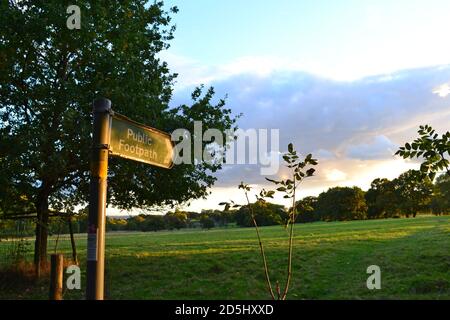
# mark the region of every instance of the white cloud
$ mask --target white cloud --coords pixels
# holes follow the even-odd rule
[[[433,93],[434,89],[450,81],[450,66],[429,68],[407,70],[387,76],[371,77],[351,82],[343,82],[324,79],[301,71],[273,71],[269,74],[258,74],[248,73],[232,75],[209,83],[215,87],[218,99],[228,94],[227,106],[235,112],[244,114],[238,124],[242,129],[255,128],[280,129],[280,142],[281,152],[286,151],[288,143],[292,142],[301,154],[313,153],[319,160],[316,177],[308,181],[302,188],[302,195],[316,194],[322,190],[335,185],[356,185],[367,189],[374,178],[386,176],[392,178],[418,164],[395,159],[393,155],[398,146],[414,138],[419,125],[426,123],[433,125],[440,132],[447,130],[450,122],[450,100]],[[217,186],[221,188],[234,188],[242,180],[248,183],[258,184],[265,183],[258,165],[234,165],[226,168],[226,172],[219,172]],[[172,105],[187,103],[191,87],[186,87],[177,91]],[[286,170],[281,168],[279,175],[286,174]]]
[[[340,170],[336,169],[331,169],[333,170],[327,170],[325,174],[327,180],[330,181],[334,182],[341,181],[345,180],[347,178],[347,174]]]
[[[434,89],[433,92],[442,98],[443,98],[447,97],[450,93],[450,86],[447,82],[446,84],[443,84]]]

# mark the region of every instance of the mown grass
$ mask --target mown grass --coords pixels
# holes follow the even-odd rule
[[[293,264],[294,273],[288,299],[450,299],[450,217],[419,217],[414,219],[399,219],[306,224],[296,225],[295,234]],[[254,229],[231,228],[233,229],[191,230],[149,233],[111,233],[107,235],[106,264],[106,295],[108,299],[268,299],[266,285]],[[269,262],[271,279],[285,283],[288,239],[287,231],[278,227],[263,227],[261,231]],[[44,279],[30,287],[12,289],[0,292],[0,298],[47,299],[48,281]],[[377,265],[381,268],[382,290],[368,290],[366,286],[367,275],[366,270],[369,265]],[[86,235],[78,235],[77,240],[78,250],[84,272],[86,249]],[[83,299],[84,290],[78,291],[66,291],[65,299]],[[70,255],[70,242],[60,240],[60,249],[69,259]],[[8,243],[0,243],[0,250],[4,250]],[[53,248],[51,240],[48,248]]]

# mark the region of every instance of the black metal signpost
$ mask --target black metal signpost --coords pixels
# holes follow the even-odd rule
[[[111,108],[111,101],[103,98],[94,101],[93,106],[93,139],[90,168],[90,191],[88,221],[87,250],[87,275],[86,298],[90,300],[102,300],[104,296],[104,271],[105,237],[108,160],[108,154],[166,168],[172,168],[172,162],[173,146],[169,135],[156,129],[140,124],[121,115],[115,114]]]

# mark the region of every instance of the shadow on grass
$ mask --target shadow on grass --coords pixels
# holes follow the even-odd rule
[[[448,219],[441,223],[437,221],[432,225],[421,225],[415,220],[400,227],[392,222],[374,230],[355,224],[348,231],[340,225],[300,227],[295,240],[292,286],[287,299],[450,299],[450,265],[448,233]],[[139,235],[139,243],[118,242],[107,247],[106,273],[106,299],[268,299],[257,241],[249,241],[249,233],[243,239],[208,240],[197,238],[180,241],[179,248],[172,243],[165,244],[158,240]],[[272,229],[268,229],[268,235],[265,239],[272,280],[284,281],[286,275],[287,239],[283,241]],[[370,291],[366,288],[367,267],[374,264],[380,266],[382,274],[382,289]],[[84,292],[84,277],[83,273],[83,290],[66,292],[65,299],[82,299]],[[46,298],[47,290],[39,292],[31,292],[23,298]],[[81,249],[80,256],[85,253]]]

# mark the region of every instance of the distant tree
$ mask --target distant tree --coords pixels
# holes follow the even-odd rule
[[[109,231],[117,231],[126,230],[127,225],[127,221],[126,219],[122,219],[116,218],[107,217],[106,224],[106,230]]]
[[[86,232],[87,228],[87,224],[88,222],[86,209],[82,210],[72,217],[72,221],[75,234],[76,233],[82,233]],[[128,230],[128,218],[127,220],[127,224],[124,230]]]
[[[357,187],[349,188],[351,187],[334,187],[325,192],[321,193],[318,198],[317,207],[322,220],[327,221],[337,221],[362,220],[367,218],[367,207],[363,191]]]
[[[35,261],[45,263],[47,258],[47,227],[50,210],[68,210],[87,203],[89,186],[89,156],[91,141],[92,101],[101,95],[112,100],[114,110],[135,120],[169,132],[182,127],[193,133],[194,120],[202,120],[203,131],[213,127],[223,132],[233,127],[236,120],[223,99],[213,102],[214,90],[198,88],[192,93],[192,105],[184,105],[174,108],[169,107],[176,75],[170,72],[167,64],[160,59],[159,53],[168,48],[175,29],[169,16],[178,11],[175,7],[166,10],[162,1],[129,0],[116,2],[76,0],[82,14],[80,30],[69,30],[66,25],[67,15],[66,10],[71,1],[1,1],[0,6],[0,194],[0,206],[5,214],[25,207],[37,215],[35,250]],[[108,181],[108,203],[122,209],[152,209],[156,207],[176,205],[188,200],[205,196],[217,178],[212,174],[221,168],[221,164],[201,162],[179,165],[167,170],[123,159],[115,158],[110,161]],[[210,142],[204,141],[202,148]]]
[[[187,215],[186,213],[182,211],[177,210],[174,212],[168,212],[164,217],[165,224],[168,229],[170,230],[175,229],[179,229],[187,227]]]
[[[220,211],[221,219],[222,222],[224,226],[225,226],[231,223],[236,222],[235,211],[231,210],[222,210],[224,211]]]
[[[142,223],[143,226],[141,228],[142,231],[157,231],[167,229],[166,223],[163,215],[147,215],[146,214],[145,219]]]
[[[201,215],[206,215],[213,219],[215,224],[223,227],[227,225],[228,223],[233,222],[234,216],[233,211],[209,210],[202,210]]]
[[[446,132],[440,137],[431,126],[426,125],[424,126],[420,126],[418,132],[420,136],[411,143],[406,143],[404,147],[400,147],[396,154],[401,156],[406,159],[411,158],[409,159],[422,157],[424,160],[421,165],[420,170],[422,177],[426,176],[433,181],[436,175],[440,171],[445,171],[450,177],[450,132]]]
[[[215,227],[215,223],[213,218],[212,218],[206,214],[203,214],[200,219],[200,223],[202,228],[205,229],[210,229]]]
[[[425,211],[428,209],[431,202],[433,191],[433,185],[431,181],[427,176],[423,177],[419,171],[415,170],[409,170],[401,175],[393,181],[397,201],[397,205],[400,211],[407,217],[411,216],[416,217],[417,213]]]
[[[435,182],[433,198],[432,198],[430,206],[432,211],[434,215],[450,214],[450,176],[443,174],[438,177]]]
[[[300,223],[304,223],[318,221],[320,220],[320,217],[317,211],[317,206],[318,198],[313,196],[310,196],[296,202],[298,216],[296,222]]]
[[[398,205],[397,196],[395,192],[394,184],[391,180],[378,178],[371,183],[371,187],[365,194],[366,203],[368,207],[367,216],[368,219],[388,218],[393,217],[397,214],[398,210],[397,205]]]
[[[203,216],[205,215],[212,219],[214,219],[213,220],[216,226],[217,225],[223,226],[227,223],[223,219],[222,211],[220,210],[215,210],[207,209],[201,211],[201,216]]]
[[[200,213],[196,212],[188,211],[186,213],[188,220],[192,220],[199,219],[200,217]]]
[[[141,214],[140,215],[134,216],[127,219],[127,230],[134,231],[145,231],[144,228],[144,224],[146,217],[145,215]]]
[[[264,201],[257,201],[251,204],[252,209],[254,213],[254,217],[258,225],[258,226],[262,226],[279,225],[286,224],[287,216],[284,206]],[[243,206],[237,210],[235,215],[237,224],[243,227],[253,227],[252,216],[249,210],[250,210],[248,206]]]

